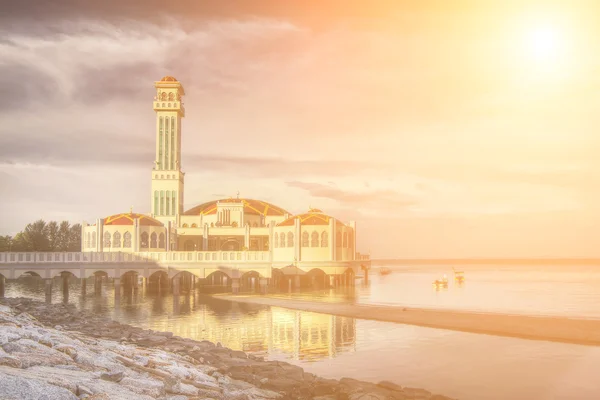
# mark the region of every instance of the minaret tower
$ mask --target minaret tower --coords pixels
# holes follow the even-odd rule
[[[160,81],[155,82],[156,94],[153,104],[153,108],[156,113],[156,156],[152,172],[151,215],[166,225],[171,221],[176,225],[179,216],[183,211],[184,174],[181,170],[181,120],[185,115],[185,110],[182,101],[182,96],[185,95],[183,86],[173,76],[165,76]]]

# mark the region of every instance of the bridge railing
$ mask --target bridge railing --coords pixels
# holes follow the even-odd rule
[[[184,262],[204,262],[208,263],[217,262],[249,262],[270,261],[270,253],[267,251],[210,251],[192,252],[178,251],[176,252],[136,252],[132,253],[126,252],[0,252],[0,264],[30,263],[104,263],[117,262],[121,263],[134,262],[175,262],[179,263]]]
[[[370,260],[370,255],[366,254],[356,253],[356,260],[359,261],[366,261]]]

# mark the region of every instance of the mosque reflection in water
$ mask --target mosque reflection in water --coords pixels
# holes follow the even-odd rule
[[[307,362],[330,358],[342,353],[355,351],[356,331],[356,321],[352,318],[291,310],[276,307],[230,302],[193,291],[178,296],[146,288],[135,290],[123,290],[123,295],[115,297],[113,287],[104,284],[99,290],[83,294],[78,282],[70,281],[63,292],[53,291],[51,299],[45,299],[44,284],[34,277],[24,277],[15,281],[9,288],[8,297],[26,297],[54,302],[70,302],[82,309],[86,309],[124,323],[158,331],[168,331],[177,336],[220,343],[229,348],[276,359],[290,359]]]
[[[234,303],[205,296],[157,296],[153,298],[149,318],[144,319],[139,316],[127,315],[132,311],[137,314],[141,308],[131,308],[124,304],[121,308],[121,315],[115,315],[115,319],[160,331],[171,331],[177,336],[220,343],[227,347],[257,355],[274,356],[304,361],[313,361],[334,357],[338,354],[355,351],[356,329],[356,321],[352,318],[313,313],[280,308]],[[170,317],[165,316],[171,306],[173,311]]]

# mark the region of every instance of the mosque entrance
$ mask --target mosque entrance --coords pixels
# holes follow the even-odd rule
[[[222,243],[220,247],[221,251],[240,251],[241,246],[240,245],[239,241],[233,238],[231,238]]]

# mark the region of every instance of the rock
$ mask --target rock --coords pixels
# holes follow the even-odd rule
[[[54,386],[44,382],[33,379],[27,379],[15,376],[4,374],[0,374],[0,399],[7,400],[38,400],[42,399],[47,400],[78,400],[78,397],[68,390],[60,387]]]
[[[161,397],[165,395],[165,384],[161,381],[148,378],[142,378],[140,377],[136,378],[124,377],[119,383],[127,388],[133,392],[157,398]]]
[[[101,379],[108,381],[116,382],[120,382],[123,378],[123,372],[121,371],[110,371],[112,372],[103,373],[100,375]]]
[[[87,395],[89,396],[93,395],[93,392],[87,386],[83,385],[77,385],[77,390],[76,394],[79,396],[83,395]]]
[[[382,387],[382,388],[394,391],[402,391],[403,389],[401,386],[396,384],[392,382],[386,381],[382,381],[378,383],[377,386]]]
[[[22,363],[18,358],[10,356],[5,353],[4,354],[0,353],[0,365],[8,366],[14,368],[22,368]]]

